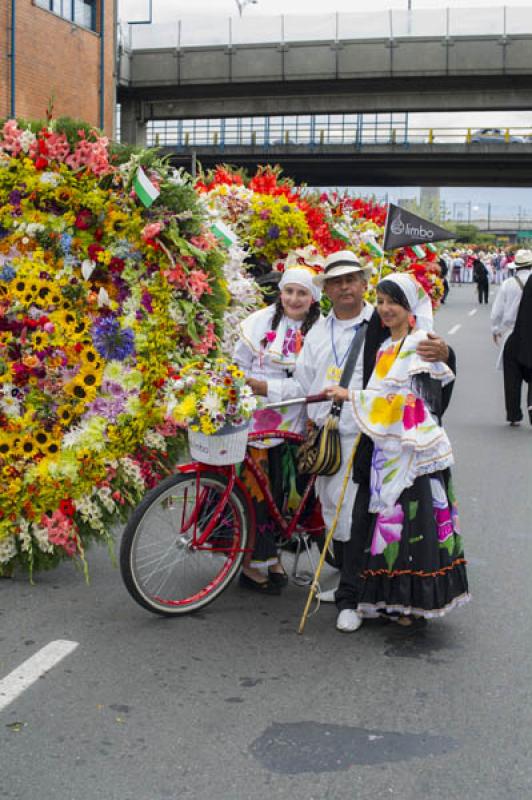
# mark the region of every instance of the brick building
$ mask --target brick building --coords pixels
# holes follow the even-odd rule
[[[49,101],[53,98],[54,117],[69,116],[81,119],[103,129],[109,136],[113,134],[115,100],[115,72],[116,0],[0,0],[0,119],[13,116],[29,119],[44,118]]]

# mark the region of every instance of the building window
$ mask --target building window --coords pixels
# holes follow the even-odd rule
[[[94,31],[97,31],[96,20],[96,4],[97,0],[34,0],[35,4],[40,7],[53,12],[70,21]]]

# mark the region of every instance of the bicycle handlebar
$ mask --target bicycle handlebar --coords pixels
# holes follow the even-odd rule
[[[273,403],[269,403],[261,406],[261,409],[277,408],[283,406],[288,406],[300,404],[308,404],[327,401],[330,401],[326,394],[320,393],[321,394],[310,395],[306,397],[302,397]]]

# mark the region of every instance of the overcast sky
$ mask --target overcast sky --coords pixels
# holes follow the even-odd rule
[[[256,4],[249,4],[244,11],[244,15],[251,16],[277,14],[320,14],[338,11],[365,13],[369,5],[361,0],[334,0],[328,4],[320,0],[258,0]],[[157,0],[153,0],[153,22],[162,21],[207,10],[212,14],[229,15],[238,14],[236,0]],[[442,0],[411,0],[412,9],[449,7],[450,8],[474,8],[501,7],[506,4],[500,0]],[[371,0],[371,11],[408,8],[408,0]],[[145,14],[148,7],[148,0],[122,0],[122,5],[130,15]],[[521,7],[530,7],[530,0],[513,0],[506,6]]]

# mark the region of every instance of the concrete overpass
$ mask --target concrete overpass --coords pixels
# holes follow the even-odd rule
[[[315,186],[347,186],[351,185],[392,186],[430,185],[437,186],[530,186],[532,182],[532,142],[524,144],[428,144],[388,145],[366,144],[359,148],[351,144],[306,145],[302,144],[269,146],[203,145],[162,148],[176,166],[184,166],[190,170],[193,158],[199,160],[204,168],[210,168],[222,162],[234,164],[254,170],[258,164],[270,163],[281,165],[285,173],[298,183],[303,182]]]
[[[276,41],[234,42],[231,38],[223,44],[184,45],[177,28],[175,43],[169,46],[167,37],[149,42],[141,47],[126,39],[120,46],[117,69],[122,141],[140,144],[145,141],[145,127],[148,120],[209,118],[288,114],[387,113],[391,112],[509,110],[532,109],[532,18],[521,9],[521,21],[508,28],[505,13],[503,26],[487,33],[454,34],[448,23],[441,35],[397,35],[391,21],[388,35],[357,38],[355,25],[351,36],[343,36],[340,23],[330,37],[291,41],[284,35]]]

